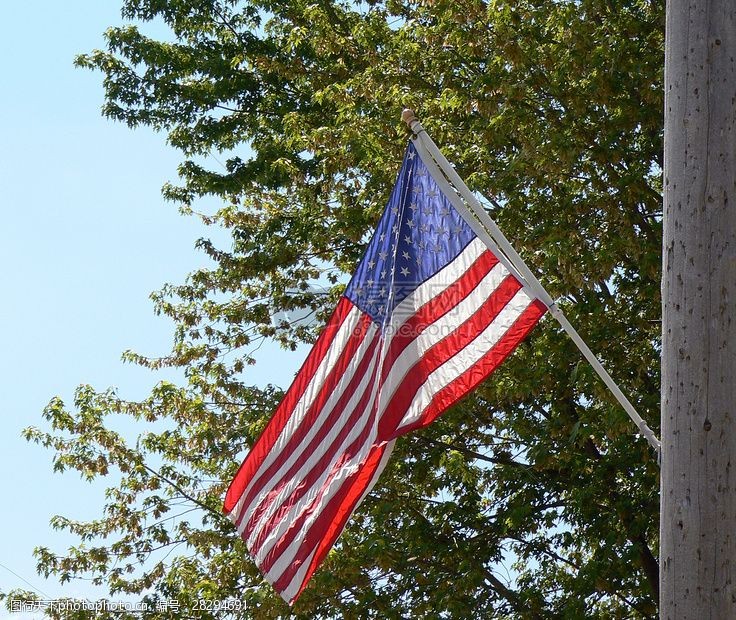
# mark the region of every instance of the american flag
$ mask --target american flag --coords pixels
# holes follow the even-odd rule
[[[411,142],[387,207],[359,265],[336,308],[272,418],[241,465],[227,493],[224,508],[236,526],[257,566],[288,604],[295,601],[340,534],[351,514],[377,481],[399,436],[427,425],[486,378],[504,360],[537,323],[546,310],[499,261],[478,238],[441,189]]]

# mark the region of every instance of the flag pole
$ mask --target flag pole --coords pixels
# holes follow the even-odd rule
[[[426,132],[412,110],[406,108],[402,113],[402,119],[409,127],[422,147],[426,150],[465,201],[472,212],[487,230],[495,246],[500,249],[518,273],[526,287],[548,308],[550,313],[567,333],[637,427],[640,435],[644,437],[660,458],[660,442],[646,422],[639,414],[572,325],[554,300],[549,294],[512,246],[472,192],[466,185]],[[489,247],[494,252],[496,247]]]

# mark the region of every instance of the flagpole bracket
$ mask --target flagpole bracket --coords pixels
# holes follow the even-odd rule
[[[562,311],[554,300],[549,303],[545,303],[551,315],[556,318],[563,313],[562,312]]]

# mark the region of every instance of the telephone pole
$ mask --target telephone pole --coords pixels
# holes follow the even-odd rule
[[[736,618],[736,0],[667,0],[666,13],[664,179],[662,413],[661,518],[660,531],[660,620],[727,620]]]

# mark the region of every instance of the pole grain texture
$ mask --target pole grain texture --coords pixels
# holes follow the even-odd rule
[[[736,618],[736,471],[736,236],[736,0],[668,0],[666,22],[664,188],[662,403],[662,454],[660,551],[660,619],[724,620]]]

